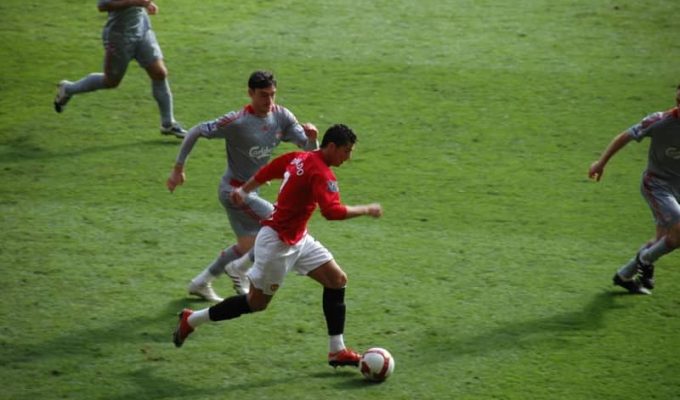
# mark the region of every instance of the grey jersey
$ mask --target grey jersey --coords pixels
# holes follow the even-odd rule
[[[646,117],[640,122],[627,130],[632,138],[639,142],[645,137],[649,137],[651,141],[649,149],[648,159],[647,172],[655,177],[663,180],[670,184],[676,191],[680,190],[680,112],[677,106],[669,111],[653,113]]]
[[[222,179],[223,184],[229,184],[233,181],[245,182],[269,161],[273,150],[281,141],[294,143],[299,147],[309,150],[315,149],[318,144],[314,141],[308,141],[303,129],[292,112],[282,106],[274,105],[267,116],[261,117],[255,115],[251,106],[247,105],[242,110],[230,112],[219,118],[212,121],[202,123],[192,128],[183,142],[176,163],[184,164],[198,137],[202,136],[209,139],[218,138],[224,138],[227,157],[227,168]]]
[[[150,19],[144,7],[133,6],[117,11],[108,11],[108,19],[104,28],[103,35],[105,40],[111,35],[128,37],[129,38],[141,38],[151,27]],[[98,7],[111,2],[111,0],[98,0]]]

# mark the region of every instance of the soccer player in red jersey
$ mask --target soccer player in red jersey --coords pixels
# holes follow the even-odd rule
[[[381,217],[383,212],[381,205],[376,203],[364,205],[348,206],[341,202],[336,178],[330,167],[338,167],[350,158],[357,139],[355,133],[346,125],[338,124],[330,127],[324,135],[320,149],[315,151],[289,153],[278,157],[262,168],[240,188],[232,192],[232,200],[238,204],[248,204],[250,192],[271,179],[283,179],[272,216],[265,221],[255,240],[255,263],[248,273],[251,285],[248,295],[236,295],[208,308],[196,311],[185,309],[180,313],[178,325],[173,335],[174,344],[179,348],[191,332],[202,323],[232,319],[244,314],[265,310],[289,271],[294,270],[315,280],[323,286],[323,307],[329,338],[328,364],[335,367],[347,365],[358,366],[360,355],[344,345],[345,306],[344,299],[347,276],[327,249],[307,232],[307,223],[318,205],[324,218],[331,220],[341,220],[365,215],[375,217]]]

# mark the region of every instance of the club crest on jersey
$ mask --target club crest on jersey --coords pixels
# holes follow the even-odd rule
[[[336,193],[339,192],[339,189],[337,181],[327,181],[327,190],[330,192]]]

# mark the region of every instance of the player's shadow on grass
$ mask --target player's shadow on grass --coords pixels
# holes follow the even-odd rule
[[[193,303],[193,299],[182,299],[169,302],[165,309],[152,315],[112,320],[103,325],[96,321],[90,326],[77,316],[64,312],[62,317],[72,322],[73,330],[56,330],[53,338],[42,343],[13,346],[7,344],[4,349],[4,361],[10,363],[24,363],[37,362],[53,358],[63,359],[84,357],[89,358],[103,357],[106,347],[112,344],[139,344],[141,349],[144,344],[155,343],[167,343],[169,347],[173,346],[171,340],[172,331],[176,324],[178,312]],[[208,305],[204,301],[200,304]]]
[[[322,379],[333,378],[341,378],[343,379],[338,379],[334,386],[335,386],[339,389],[359,389],[373,387],[382,383],[378,382],[372,382],[365,379],[358,368],[344,367],[344,369],[338,371],[330,370],[313,374],[311,376]]]
[[[596,295],[582,310],[560,314],[554,316],[507,324],[475,336],[458,338],[449,336],[446,330],[434,329],[427,331],[420,343],[419,354],[430,362],[441,360],[442,351],[455,357],[460,356],[482,354],[517,347],[531,347],[543,342],[556,347],[568,346],[572,336],[582,334],[583,331],[597,331],[603,327],[603,319],[606,312],[623,306],[615,304],[615,298],[629,294],[621,292],[603,292]]]
[[[161,310],[147,316],[111,320],[104,325],[99,324],[95,327],[88,327],[87,323],[66,312],[61,316],[71,321],[73,329],[56,331],[54,337],[42,343],[17,345],[4,344],[0,353],[5,368],[26,368],[26,365],[49,365],[44,382],[58,382],[62,377],[77,376],[78,372],[72,365],[80,365],[87,368],[95,368],[100,361],[108,365],[107,371],[120,371],[119,375],[112,377],[121,384],[110,390],[111,396],[107,400],[132,399],[200,398],[204,396],[210,397],[220,393],[222,389],[218,387],[194,387],[163,376],[155,372],[158,368],[156,363],[168,363],[168,357],[165,349],[176,351],[171,340],[171,335],[177,321],[177,313],[183,308],[199,301],[187,298],[171,301]],[[130,362],[136,358],[131,354],[108,357],[117,345],[132,345],[129,353],[139,353],[138,361]],[[119,359],[121,364],[113,369],[110,365],[115,359]],[[154,343],[167,344],[161,348],[150,345]]]
[[[303,381],[308,383],[316,378],[325,383],[328,378],[339,379],[339,386],[343,387],[346,385],[358,382],[360,384],[365,381],[357,369],[350,367],[344,367],[336,369],[332,369],[328,366],[321,365],[321,368],[328,368],[323,372],[308,374],[303,371],[297,372],[292,375],[288,374],[284,377],[258,378],[240,383],[232,384],[225,386],[222,390],[231,392],[246,391],[254,387],[261,389],[288,383],[297,380]]]
[[[19,136],[6,141],[0,144],[6,146],[0,153],[0,161],[5,163],[32,160],[69,159],[84,155],[102,153],[113,153],[131,148],[138,149],[145,146],[154,147],[161,145],[166,145],[176,147],[181,143],[178,139],[172,140],[169,138],[160,137],[153,139],[139,140],[131,140],[130,142],[118,144],[108,144],[98,145],[65,151],[59,152],[42,145],[32,143],[29,137],[23,136]]]
[[[191,386],[179,383],[174,379],[159,376],[154,367],[145,367],[125,373],[122,378],[126,381],[125,389],[116,390],[121,393],[105,397],[101,400],[121,400],[140,399],[149,400],[172,399],[198,399],[206,397],[212,397],[223,393],[222,388],[210,387]]]
[[[95,369],[100,362],[106,364],[107,382],[118,382],[104,399],[109,400],[137,399],[156,400],[171,398],[196,398],[213,397],[229,390],[246,391],[252,387],[273,387],[289,382],[291,377],[254,378],[238,384],[197,386],[178,381],[166,375],[169,363],[175,362],[171,354],[177,351],[171,341],[171,334],[176,325],[178,312],[186,307],[207,306],[207,302],[191,298],[183,298],[171,301],[161,309],[150,312],[148,316],[138,316],[109,320],[104,323],[94,319],[90,325],[87,319],[64,312],[60,318],[70,321],[69,329],[56,330],[53,337],[40,343],[4,344],[0,353],[5,368],[26,368],[34,364],[37,374],[44,374],[46,384],[56,384],[63,379],[67,381],[78,376],[78,366]],[[307,381],[311,378],[324,382],[329,378],[337,379],[338,387],[360,387],[365,385],[359,371],[353,368],[332,369],[328,367],[328,372],[310,374],[301,370],[291,378]],[[98,383],[85,383],[80,389],[89,391],[88,386]],[[112,362],[121,365],[111,366]]]

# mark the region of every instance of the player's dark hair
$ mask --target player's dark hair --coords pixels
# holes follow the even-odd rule
[[[251,89],[262,89],[267,88],[272,86],[276,87],[277,82],[272,72],[259,70],[252,73],[249,78],[248,83],[248,87]]]
[[[328,143],[333,143],[337,146],[344,146],[356,143],[357,139],[355,134],[352,129],[347,126],[343,124],[335,124],[329,128],[325,133],[321,144],[321,148],[325,148]]]

